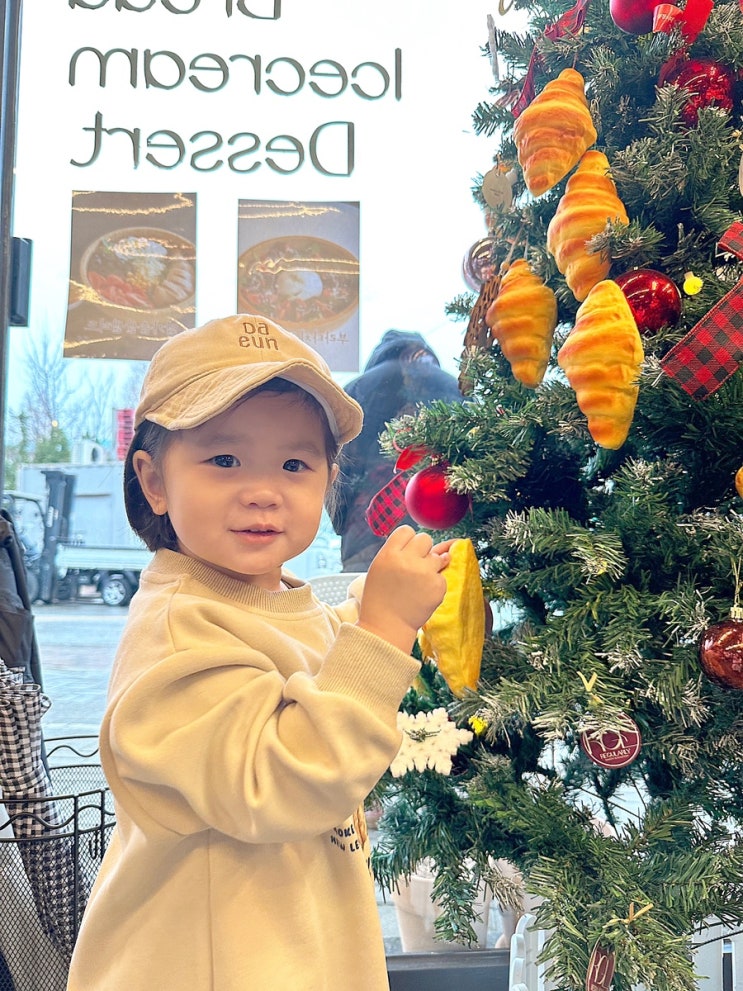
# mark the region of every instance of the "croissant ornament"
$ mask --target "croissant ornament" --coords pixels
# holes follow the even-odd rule
[[[639,391],[638,380],[644,354],[640,335],[628,302],[619,286],[613,280],[604,280],[594,286],[577,311],[575,325],[558,353],[558,364],[565,372],[571,387],[575,390],[578,406],[587,418],[589,432],[596,443],[603,448],[617,450],[625,442],[632,422]]]
[[[577,301],[583,301],[596,283],[607,278],[612,262],[599,252],[588,253],[586,242],[605,229],[608,222],[630,223],[624,205],[617,195],[616,187],[609,174],[609,161],[602,152],[591,150],[584,154],[577,169],[567,182],[565,191],[549,224],[547,234],[547,247]]]
[[[549,360],[553,337],[557,321],[557,302],[554,292],[534,273],[526,258],[513,262],[502,277],[498,294],[487,310],[485,319],[493,338],[497,340],[505,357],[510,363],[513,376],[526,387],[534,389],[542,382]]]
[[[528,190],[536,198],[553,188],[579,162],[583,154],[597,140],[597,133],[591,117],[584,89],[584,80],[581,74],[571,67],[562,71],[557,78],[547,83],[544,88],[522,112],[516,120],[513,131],[517,154]]]

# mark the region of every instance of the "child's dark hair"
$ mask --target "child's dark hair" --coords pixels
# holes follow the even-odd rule
[[[127,453],[124,469],[124,498],[127,517],[132,528],[152,552],[161,549],[178,550],[178,542],[168,514],[158,515],[153,512],[143,493],[133,465],[133,456],[138,451],[146,451],[155,463],[164,455],[167,445],[176,433],[145,419],[135,431]],[[320,403],[310,393],[286,379],[274,378],[248,393],[244,399],[263,392],[290,396],[318,417],[323,426],[326,455],[329,469],[338,462],[341,446],[336,440],[331,430],[326,413]],[[332,500],[331,493],[325,503]]]

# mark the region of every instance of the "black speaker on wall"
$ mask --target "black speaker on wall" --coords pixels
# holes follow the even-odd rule
[[[28,326],[29,312],[32,246],[32,240],[23,238],[11,237],[11,273],[9,322],[11,326]]]

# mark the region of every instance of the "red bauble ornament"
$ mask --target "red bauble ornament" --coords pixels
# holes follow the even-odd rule
[[[660,0],[610,0],[609,8],[611,17],[617,27],[628,33],[639,35],[649,33],[653,26],[653,13]]]
[[[680,318],[682,304],[680,291],[674,282],[664,274],[655,270],[639,268],[620,275],[615,280],[627,299],[640,332],[645,333],[654,333],[664,326],[674,326]]]
[[[682,112],[682,118],[689,128],[697,125],[699,110],[704,107],[712,106],[731,111],[733,107],[735,76],[730,68],[708,59],[689,59],[682,61],[673,60],[661,69],[660,80],[661,84],[675,84],[687,90],[690,95]]]
[[[743,689],[743,607],[733,606],[727,619],[711,626],[702,634],[699,647],[699,660],[704,671],[710,679],[727,688],[734,689]]]
[[[416,472],[410,479],[405,490],[405,504],[408,513],[418,524],[428,529],[440,530],[453,526],[462,520],[469,508],[470,501],[468,496],[449,490],[446,474],[448,464],[440,462]]]

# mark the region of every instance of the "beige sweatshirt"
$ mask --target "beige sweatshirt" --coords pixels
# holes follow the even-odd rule
[[[355,625],[359,604],[352,600],[336,609],[320,604],[306,584],[274,594],[230,578],[184,555],[160,550],[143,574],[113,668],[100,739],[102,764],[114,798],[117,825],[87,906],[71,966],[68,991],[377,991],[388,987],[383,944],[359,805],[396,755],[399,743],[396,715],[400,700],[419,670],[416,660]]]

